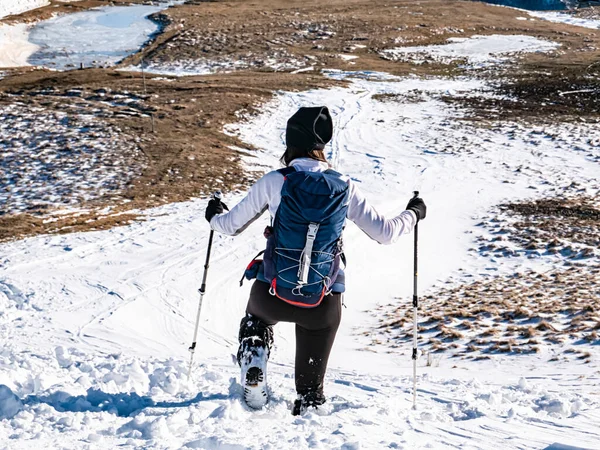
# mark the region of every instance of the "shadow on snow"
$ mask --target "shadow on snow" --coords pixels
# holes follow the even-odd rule
[[[61,412],[107,412],[122,417],[128,417],[137,412],[146,408],[173,408],[188,407],[196,403],[207,401],[225,400],[231,397],[225,394],[216,394],[205,396],[201,393],[191,399],[179,401],[156,401],[147,396],[141,396],[135,393],[123,393],[109,394],[97,389],[90,388],[85,395],[73,396],[63,391],[58,391],[48,395],[39,396],[31,395],[23,399],[23,403],[28,405],[47,404]]]

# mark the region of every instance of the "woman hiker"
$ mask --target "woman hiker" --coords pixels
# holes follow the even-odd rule
[[[266,249],[262,260],[255,259],[246,270],[246,278],[256,278],[252,286],[245,316],[240,324],[238,360],[241,367],[245,401],[250,407],[258,409],[267,403],[266,366],[273,340],[272,326],[280,322],[290,322],[296,325],[295,383],[298,397],[291,412],[295,415],[301,414],[309,407],[316,407],[324,403],[323,383],[329,356],[341,318],[344,277],[340,262],[345,260],[342,247],[342,232],[346,219],[351,220],[372,239],[382,244],[393,244],[400,236],[411,232],[417,222],[426,217],[426,206],[421,198],[412,198],[405,210],[395,217],[387,218],[377,212],[350,179],[332,170],[324,154],[324,147],[332,139],[333,123],[327,107],[302,107],[288,120],[286,130],[286,149],[281,159],[285,168],[269,172],[253,185],[244,199],[228,212],[226,206],[216,199],[210,200],[205,214],[211,228],[222,234],[236,236],[268,210],[273,220],[272,226],[265,228]]]

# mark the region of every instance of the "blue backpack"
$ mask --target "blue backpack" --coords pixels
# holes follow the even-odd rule
[[[270,283],[271,294],[295,306],[308,308],[318,306],[326,294],[330,293],[339,274],[341,276],[340,263],[343,258],[341,237],[347,214],[349,195],[348,183],[341,179],[341,174],[331,170],[320,172],[296,171],[292,166],[278,171],[284,176],[284,182],[281,192],[281,200],[273,224],[266,232],[267,244],[261,267],[255,268],[257,260],[252,261],[246,271],[246,278],[255,278]],[[255,271],[254,276],[248,274]]]

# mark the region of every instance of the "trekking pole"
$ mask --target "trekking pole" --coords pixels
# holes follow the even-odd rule
[[[190,379],[197,340],[200,318],[201,309],[204,295],[206,290],[206,283],[209,265],[211,251],[214,234],[214,230],[211,229],[209,237],[208,245],[202,283],[199,289],[200,296],[199,301],[192,345],[188,348],[191,354],[188,372],[188,380]],[[221,198],[221,192],[217,191],[213,196],[214,199],[220,202]]]
[[[417,358],[418,354],[417,345],[418,323],[418,297],[417,290],[418,268],[418,221],[414,229],[414,273],[413,296],[413,347],[412,351],[413,367],[413,409],[416,410],[417,388]],[[419,192],[414,190],[414,195],[413,199],[419,197]]]

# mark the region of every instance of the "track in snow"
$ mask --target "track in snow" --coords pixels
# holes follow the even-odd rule
[[[281,448],[282,443],[299,448],[397,448],[421,446],[471,448],[501,445],[508,448],[534,448],[577,440],[585,448],[600,439],[596,426],[599,401],[594,389],[594,366],[566,367],[535,357],[475,363],[441,359],[438,367],[428,367],[420,360],[419,411],[411,412],[409,348],[387,352],[371,351],[357,334],[375,322],[368,312],[379,304],[409,302],[412,286],[412,238],[405,237],[393,247],[378,246],[351,224],[345,234],[349,264],[345,314],[331,360],[326,390],[332,401],[320,411],[297,419],[289,415],[293,394],[293,327],[279,324],[269,375],[274,396],[267,410],[255,414],[241,405],[237,368],[230,362],[250,283],[240,290],[237,283],[248,260],[263,247],[262,230],[268,220],[265,216],[238,238],[216,236],[202,318],[193,381],[186,382],[185,373],[208,234],[204,214],[205,200],[165,206],[149,213],[146,222],[102,232],[36,238],[1,246],[0,272],[1,294],[0,336],[7,344],[0,354],[0,384],[7,384],[25,405],[12,421],[0,421],[0,436],[25,448],[49,446],[58,439],[66,446],[100,445],[153,448]],[[517,128],[510,137],[502,127],[477,129],[459,121],[465,113],[440,101],[439,95],[491,95],[482,81],[467,80],[373,79],[357,79],[348,87],[297,93],[283,93],[265,107],[262,115],[227,129],[263,150],[259,160],[276,168],[287,118],[300,106],[323,104],[329,106],[337,126],[330,154],[338,169],[352,177],[378,209],[391,215],[403,210],[414,189],[420,189],[430,212],[420,228],[421,290],[429,289],[459,269],[479,273],[494,265],[484,257],[474,261],[468,251],[473,217],[502,201],[554,193],[574,177],[592,188],[597,184],[597,165],[582,152],[570,151],[570,146],[586,147],[588,136],[563,128],[564,144],[547,138],[533,146],[528,130]],[[378,94],[392,94],[381,101],[373,97]],[[571,386],[573,374],[583,380]],[[225,199],[231,206],[239,197]],[[526,379],[535,372],[540,379]],[[515,171],[521,165],[532,170]]]

